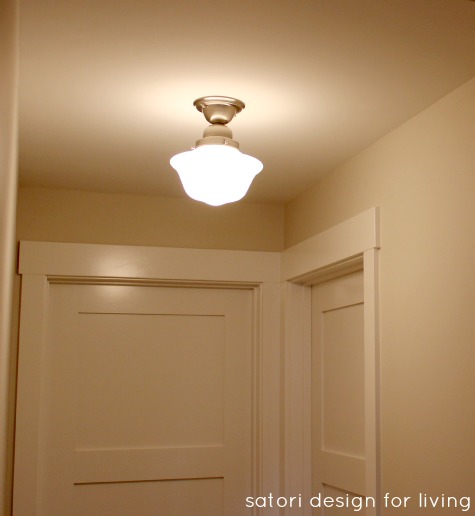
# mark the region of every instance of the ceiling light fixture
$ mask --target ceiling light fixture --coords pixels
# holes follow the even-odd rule
[[[226,126],[246,105],[236,98],[216,96],[208,96],[194,100],[194,105],[205,117],[211,125],[205,128],[202,139],[197,140],[195,149],[178,154],[171,158],[170,164],[178,173],[184,188],[189,197],[213,206],[217,206],[237,201],[245,196],[254,178],[263,169],[263,165],[258,159],[240,152],[238,142],[232,139],[232,131]]]

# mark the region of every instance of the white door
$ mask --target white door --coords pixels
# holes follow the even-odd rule
[[[329,516],[335,514],[364,514],[361,504],[365,505],[364,499],[359,498],[366,494],[365,483],[365,375],[364,364],[365,358],[364,339],[363,270],[312,286],[312,487],[314,514]]]
[[[245,497],[251,492],[251,411],[253,308],[252,290],[240,289],[160,286],[89,285],[50,284],[43,357],[39,446],[39,514],[46,516],[153,516],[209,516],[240,514]]]

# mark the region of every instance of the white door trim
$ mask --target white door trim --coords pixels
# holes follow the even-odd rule
[[[280,492],[280,398],[276,395],[280,390],[280,253],[163,248],[34,242],[21,242],[19,272],[22,276],[22,300],[20,328],[14,495],[14,514],[36,514],[38,490],[39,452],[39,435],[41,408],[41,366],[50,283],[131,284],[154,285],[158,284],[197,285],[202,286],[251,289],[254,294],[254,316],[255,324],[253,380],[253,492],[248,496],[257,496],[262,492]]]
[[[53,276],[132,279],[169,279],[174,280],[224,282],[258,283],[279,281],[280,261],[280,253],[272,252],[239,251],[152,247],[87,244],[54,243],[25,241],[20,244],[19,274],[34,274]]]
[[[282,258],[281,278],[283,282],[284,309],[283,313],[284,333],[283,354],[284,374],[283,483],[283,490],[287,497],[302,495],[303,514],[312,514],[308,502],[312,495],[311,469],[311,285],[356,270],[364,269],[364,307],[365,385],[366,461],[366,495],[375,498],[380,505],[379,352],[379,249],[380,245],[379,208],[372,208],[284,251]],[[380,516],[380,506],[366,511],[367,516]]]

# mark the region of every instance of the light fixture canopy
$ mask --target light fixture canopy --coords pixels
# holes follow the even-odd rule
[[[239,149],[239,143],[233,139],[232,132],[226,125],[246,106],[243,102],[232,97],[208,96],[194,100],[194,105],[205,117],[211,125],[205,128],[202,139],[197,140],[195,149],[178,154],[171,158],[170,164],[178,173],[186,193],[193,199],[215,206],[237,201],[245,196],[254,178],[263,168],[262,162],[253,157],[242,153]]]

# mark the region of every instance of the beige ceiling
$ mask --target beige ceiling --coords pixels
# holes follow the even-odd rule
[[[247,199],[257,202],[285,202],[299,194],[327,172],[460,85],[475,76],[475,2],[467,0],[219,0],[20,0],[20,172],[22,185],[113,192],[175,196],[184,196],[178,177],[169,164],[170,156],[190,148],[201,135],[207,121],[192,106],[193,99],[207,95],[235,96],[246,102],[246,109],[229,125],[244,151],[261,159],[265,167],[252,186]]]

